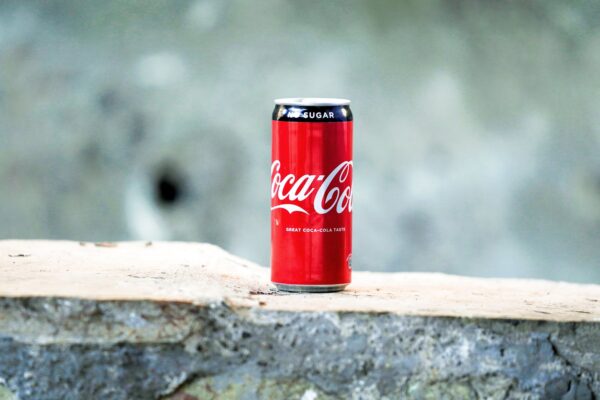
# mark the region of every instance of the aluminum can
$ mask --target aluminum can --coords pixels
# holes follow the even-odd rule
[[[271,211],[271,280],[280,290],[298,292],[327,292],[343,290],[351,281],[352,242],[353,121],[349,100],[318,98],[290,98],[275,100],[275,107],[272,117]]]

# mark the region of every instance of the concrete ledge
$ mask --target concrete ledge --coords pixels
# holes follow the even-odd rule
[[[0,297],[38,297],[71,298],[97,300],[152,301],[186,303],[199,305],[224,302],[233,307],[258,307],[265,310],[295,311],[384,312],[405,315],[568,321],[600,321],[600,286],[573,284],[534,280],[472,278],[430,273],[378,273],[354,272],[354,282],[347,291],[336,294],[304,295],[288,295],[275,292],[269,281],[269,270],[229,254],[214,245],[194,243],[94,243],[31,241],[0,241]]]
[[[600,324],[600,286],[525,280],[476,279],[436,274],[384,274],[356,273],[350,290],[339,294],[295,295],[276,293],[268,282],[268,271],[211,245],[187,243],[101,243],[6,241],[0,245],[0,398],[43,399],[106,399],[305,398],[587,398],[600,395]]]

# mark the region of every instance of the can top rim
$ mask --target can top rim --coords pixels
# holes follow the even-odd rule
[[[273,100],[276,105],[285,105],[308,106],[341,106],[350,104],[350,100],[338,98],[281,98]]]

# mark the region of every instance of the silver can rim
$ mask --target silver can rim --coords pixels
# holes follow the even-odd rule
[[[272,283],[281,291],[297,293],[324,293],[339,292],[344,290],[348,285],[347,283],[342,284],[326,285],[306,285],[286,284],[276,283]]]
[[[305,106],[341,106],[348,105],[352,102],[350,100],[341,98],[281,98],[273,100],[276,105]]]

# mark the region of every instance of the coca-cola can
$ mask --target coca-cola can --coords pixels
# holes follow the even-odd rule
[[[353,118],[349,105],[350,100],[321,98],[290,98],[275,100],[275,108],[272,117],[271,211],[271,280],[280,290],[298,292],[327,292],[343,290],[351,281],[352,244]]]

